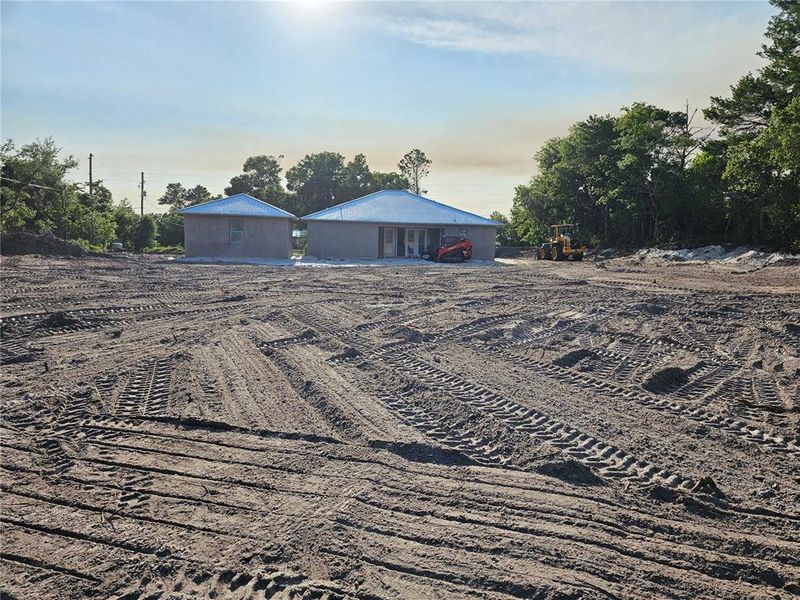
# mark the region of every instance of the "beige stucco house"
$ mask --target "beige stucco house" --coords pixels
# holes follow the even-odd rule
[[[321,258],[360,258],[419,257],[427,252],[429,247],[439,245],[442,238],[461,236],[469,238],[473,245],[473,260],[494,260],[497,222],[463,211],[403,190],[384,190],[302,217],[308,228],[309,255]]]
[[[184,216],[184,244],[186,257],[221,258],[288,258],[291,253],[291,234],[294,215],[246,194],[239,194],[180,209],[178,213]]]

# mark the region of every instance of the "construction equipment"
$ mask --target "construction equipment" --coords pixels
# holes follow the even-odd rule
[[[551,226],[552,234],[549,240],[541,245],[537,252],[537,259],[542,260],[554,260],[559,261],[570,257],[574,260],[578,261],[582,260],[586,250],[586,246],[579,243],[577,235],[577,224],[556,224]]]
[[[472,255],[472,243],[470,239],[458,236],[448,236],[443,238],[440,246],[429,250],[428,254],[424,255],[423,258],[436,262],[444,262],[448,261],[461,262],[471,259]]]

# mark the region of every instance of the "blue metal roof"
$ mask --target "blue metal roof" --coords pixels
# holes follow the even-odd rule
[[[498,226],[496,222],[465,211],[448,206],[403,190],[383,190],[301,217],[307,221],[337,221],[431,225],[471,225]]]
[[[178,214],[191,215],[242,216],[284,218],[292,219],[297,218],[292,214],[244,193],[240,193],[229,197],[209,201],[177,210]]]

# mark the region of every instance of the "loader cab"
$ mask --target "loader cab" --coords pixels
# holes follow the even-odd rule
[[[580,244],[578,240],[577,229],[577,225],[573,223],[565,223],[559,224],[551,225],[551,236],[549,240],[542,244],[537,253],[537,259],[562,260],[569,258],[578,261],[582,259],[586,251],[585,245]]]
[[[576,224],[559,224],[557,225],[552,225],[553,234],[552,239],[562,244],[567,249],[578,246],[578,228]]]

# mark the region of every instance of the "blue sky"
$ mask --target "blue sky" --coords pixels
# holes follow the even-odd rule
[[[105,181],[116,197],[138,201],[138,172],[146,171],[149,210],[153,210],[168,181],[205,185],[214,193],[220,192],[250,154],[282,154],[286,169],[307,153],[331,149],[347,156],[363,151],[372,169],[392,170],[405,151],[418,146],[434,161],[426,186],[431,197],[483,215],[510,209],[514,186],[527,180],[534,171],[532,156],[546,138],[563,134],[571,123],[594,113],[609,113],[640,99],[677,110],[686,101],[703,108],[711,95],[724,95],[739,76],[760,66],[756,53],[773,8],[765,2],[594,2],[440,3],[299,1],[284,3],[232,2],[18,2],[2,0],[1,136],[21,143],[49,135],[82,162],[74,177],[85,181],[89,151],[95,154],[94,176]]]

